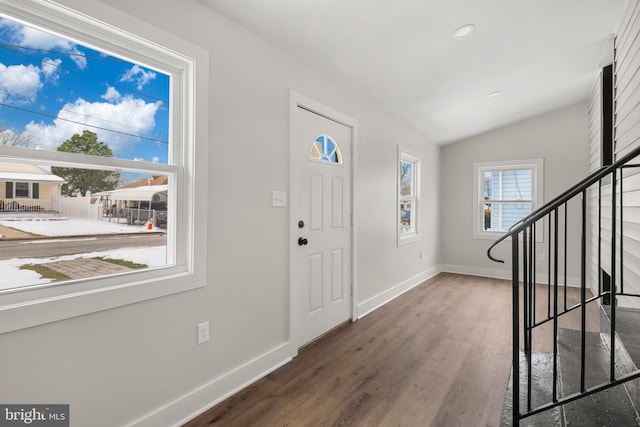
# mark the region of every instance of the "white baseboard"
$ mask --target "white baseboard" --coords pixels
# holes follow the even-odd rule
[[[473,267],[458,265],[453,265],[445,264],[441,266],[443,272],[469,275],[476,276],[493,278],[500,279],[511,280],[511,270],[492,269],[486,268]]]
[[[494,278],[499,279],[512,280],[512,274],[511,270],[492,269],[457,265],[445,265],[447,264],[441,266],[442,272],[462,274],[476,276]],[[570,287],[580,287],[580,278],[571,276],[567,277],[567,285]],[[549,283],[546,274],[536,274],[536,283]],[[564,279],[563,275],[559,275],[559,285],[563,285]]]
[[[357,305],[357,318],[359,319],[363,317],[392,300],[441,272],[440,266],[435,266],[396,285],[385,291],[380,293]]]
[[[130,424],[137,427],[174,426],[180,426],[263,377],[290,361],[294,352],[290,343],[285,343],[280,346],[208,382],[150,413]]]

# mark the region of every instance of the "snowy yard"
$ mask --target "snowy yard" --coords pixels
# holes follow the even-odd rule
[[[106,234],[129,233],[144,232],[147,230],[142,226],[137,226],[101,221],[97,221],[78,219],[48,219],[43,219],[5,220],[0,221],[0,225],[2,225],[31,233],[47,236],[68,236],[98,234]]]

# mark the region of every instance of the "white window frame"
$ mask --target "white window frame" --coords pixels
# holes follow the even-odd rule
[[[92,48],[125,58],[171,75],[170,128],[171,151],[169,164],[157,164],[103,157],[89,157],[79,154],[0,146],[0,158],[14,162],[146,173],[166,174],[170,176],[167,251],[169,266],[88,279],[66,281],[60,284],[34,286],[18,290],[0,291],[0,333],[12,331],[199,288],[206,285],[206,251],[207,137],[209,57],[206,51],[117,10],[96,5],[83,5],[84,10],[78,12],[47,1],[35,0],[0,0],[0,16],[44,29]],[[196,98],[196,86],[203,96]]]
[[[532,172],[532,211],[543,205],[544,160],[541,158],[529,159],[473,163],[474,190],[473,193],[473,235],[474,239],[481,239],[494,240],[502,236],[507,231],[485,231],[483,226],[484,218],[484,184],[482,176],[487,171],[523,169],[530,169]],[[541,241],[543,233],[539,232],[536,239]]]
[[[422,239],[420,231],[421,194],[421,167],[422,159],[420,154],[405,148],[399,145],[397,153],[397,190],[396,207],[397,215],[396,220],[397,242],[397,246],[401,246],[413,243]],[[414,163],[413,174],[413,194],[409,197],[401,195],[401,166],[402,162]],[[401,234],[401,200],[408,198],[412,199],[412,218],[414,222],[414,232]]]

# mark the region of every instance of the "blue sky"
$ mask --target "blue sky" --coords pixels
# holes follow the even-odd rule
[[[0,131],[30,134],[35,146],[54,150],[73,135],[86,129],[98,134],[98,139],[110,146],[116,158],[129,159],[141,159],[151,162],[168,163],[168,149],[169,77],[162,73],[106,54],[0,17]]]

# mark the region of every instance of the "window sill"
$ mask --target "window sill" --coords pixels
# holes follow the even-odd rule
[[[124,283],[116,276],[67,283],[63,285],[39,290],[35,289],[3,295],[1,299],[0,312],[0,334],[123,306],[203,287],[207,284],[204,274],[190,273],[181,268],[173,268],[142,272],[136,281],[132,276],[129,282]],[[93,289],[87,289],[87,283],[95,284]],[[31,296],[39,295],[36,299]]]
[[[474,233],[473,238],[477,240],[496,240],[500,238],[505,234],[507,234],[506,230],[505,232],[490,232],[478,233]]]
[[[422,240],[422,236],[419,234],[408,234],[410,235],[403,236],[399,236],[397,240],[397,247],[409,245]]]
[[[473,238],[475,240],[487,240],[494,241],[500,239],[504,235],[509,232],[496,232],[490,233],[486,232],[484,233],[474,233]],[[536,238],[536,243],[543,243],[544,239],[541,234],[537,233]],[[511,241],[511,237],[507,237],[504,241]],[[522,238],[519,239],[522,241]]]

